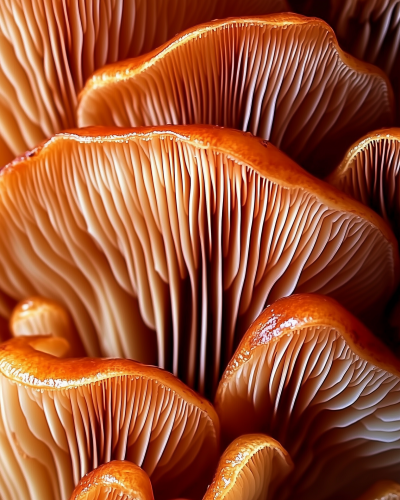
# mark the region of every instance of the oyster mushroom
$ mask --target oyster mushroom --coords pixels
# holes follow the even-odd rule
[[[100,466],[83,477],[75,489],[70,499],[71,500],[154,500],[152,486],[148,475],[139,467],[127,461],[112,461]]]
[[[84,474],[113,459],[126,459],[142,467],[151,478],[157,499],[170,498],[195,488],[204,489],[218,458],[219,440],[219,427],[218,418],[212,406],[169,373],[157,368],[122,359],[67,358],[62,359],[34,350],[23,337],[0,344],[0,428],[1,452],[0,485],[7,485],[1,493],[3,500],[25,500],[39,498],[46,500],[67,500]]]
[[[263,434],[243,435],[231,443],[221,457],[213,480],[202,500],[254,500],[259,499],[268,500],[273,499],[276,490],[293,468],[293,464],[288,454],[277,441]]]
[[[385,218],[392,226],[399,240],[400,238],[400,128],[394,128],[377,130],[367,135],[353,144],[340,164],[326,180],[349,195],[372,208]]]
[[[166,44],[147,55],[105,67],[97,72],[89,79],[80,96],[78,111],[78,126],[97,125],[138,126],[147,125],[207,123],[245,130],[270,141],[306,168],[322,177],[336,165],[352,142],[371,129],[391,124],[394,106],[391,87],[386,75],[379,69],[361,62],[342,52],[330,27],[322,20],[291,14],[277,14],[266,16],[241,18],[216,21],[198,26],[178,35]]]
[[[33,153],[3,169],[0,178],[0,289],[16,300],[36,294],[51,298],[64,305],[73,317],[86,350],[91,355],[104,354],[160,364],[203,393],[213,393],[221,374],[242,335],[266,304],[295,291],[319,292],[337,297],[356,313],[378,312],[396,286],[399,259],[396,240],[385,222],[372,211],[308,174],[272,145],[242,132],[207,126],[171,126],[130,130],[95,128],[57,135]]]
[[[286,0],[256,0],[252,2],[241,0],[218,1],[208,0],[195,1],[191,0],[113,0],[89,1],[70,0],[61,2],[52,0],[0,0],[0,167],[12,159],[56,132],[75,125],[75,112],[78,94],[87,78],[97,69],[108,63],[145,53],[163,43],[178,32],[200,22],[229,15],[264,14],[288,9]]]
[[[357,499],[359,500],[400,500],[400,484],[396,483],[392,481],[380,481],[374,485],[366,492],[362,496]]]
[[[245,432],[265,432],[276,438],[289,453],[296,466],[279,491],[276,498],[316,499],[353,499],[376,481],[382,479],[400,480],[400,360],[361,323],[330,297],[308,294],[286,297],[267,307],[249,329],[228,366],[219,385],[215,401],[225,442]]]

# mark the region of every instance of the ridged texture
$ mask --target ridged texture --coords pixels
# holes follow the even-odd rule
[[[292,461],[287,453],[278,442],[269,437],[262,434],[252,434],[242,436],[230,444],[221,457],[214,478],[202,500],[272,500],[277,488],[291,471],[293,467]]]
[[[112,461],[97,468],[89,473],[81,480],[71,496],[70,500],[154,500],[151,483],[146,473],[136,465],[126,461]]]
[[[227,441],[238,435],[248,432],[265,432],[277,439],[289,453],[295,465],[293,472],[284,482],[276,497],[280,499],[293,498],[304,500],[339,499],[352,500],[378,479],[400,480],[400,361],[358,322],[330,299],[324,297],[299,295],[281,300],[268,307],[247,333],[225,372],[216,396],[216,408],[221,420],[221,428]],[[325,314],[325,303],[329,304],[330,314]]]
[[[390,481],[381,481],[373,486],[366,492],[360,497],[356,500],[400,500],[400,484]]]
[[[377,313],[395,285],[398,256],[395,240],[386,225],[372,212],[307,174],[271,145],[240,132],[203,126],[139,131],[125,134],[119,130],[85,130],[55,137],[41,150],[4,170],[0,178],[0,288],[15,299],[38,294],[64,304],[74,319],[88,355],[105,354],[159,364],[202,392],[212,393],[241,336],[266,304],[297,290],[329,294],[346,303],[348,308],[359,314]]]
[[[0,0],[0,167],[11,160],[9,149],[15,157],[54,133],[75,125],[75,113],[78,93],[94,70],[112,62],[145,53],[165,42],[180,31],[201,22],[230,15],[264,14],[288,9],[285,0],[253,0],[249,2],[241,0],[225,0],[217,2],[213,0],[44,0]]]
[[[67,500],[83,475],[106,462],[126,459],[142,467],[151,478],[157,498],[166,499],[183,494],[191,483],[201,483],[204,490],[209,480],[209,469],[216,465],[218,450],[218,422],[211,405],[200,399],[178,380],[161,370],[125,360],[68,359],[63,360],[35,351],[18,338],[0,346],[0,440],[1,444],[0,491],[2,500]]]
[[[352,146],[341,163],[332,173],[327,180],[347,194],[375,210],[391,224],[398,239],[400,240],[400,129],[393,128],[379,130],[364,137]]]
[[[391,85],[379,70],[352,59],[339,50],[334,33],[323,21],[289,14],[271,16],[233,19],[203,25],[179,35],[165,46],[146,56],[110,66],[96,73],[88,82],[81,95],[78,111],[78,126],[95,125],[138,126],[146,125],[206,123],[244,130],[269,140],[306,168],[323,177],[335,166],[351,143],[372,128],[391,124],[393,108]]]

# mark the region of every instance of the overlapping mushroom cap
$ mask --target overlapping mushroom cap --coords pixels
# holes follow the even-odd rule
[[[359,136],[376,127],[391,124],[393,111],[392,92],[388,79],[380,70],[354,59],[341,51],[331,28],[321,20],[290,14],[278,14],[267,16],[231,19],[204,24],[180,34],[165,45],[142,57],[115,64],[98,71],[87,83],[80,97],[78,120],[79,126],[94,125],[139,126],[146,125],[206,123],[231,127],[248,131],[270,141],[302,165],[320,176],[326,175],[341,158],[345,151]]]
[[[353,144],[338,167],[332,173],[327,180],[334,185],[356,199],[372,208],[383,216],[392,226],[399,240],[400,238],[400,128],[389,128],[370,133]]]
[[[263,434],[243,435],[232,442],[221,456],[213,481],[208,488],[203,500],[254,500],[259,499],[268,500],[273,499],[276,490],[293,468],[293,464],[288,454],[277,441]]]
[[[70,500],[154,500],[151,482],[147,474],[139,467],[127,461],[112,461],[100,466],[86,475],[81,480],[75,489]]]
[[[75,113],[78,93],[94,70],[106,64],[144,53],[160,45],[180,31],[201,22],[230,15],[263,14],[287,10],[286,0],[224,0],[216,2],[212,0],[100,0],[64,0],[0,0],[0,167],[12,159],[56,132],[75,125]]]
[[[16,300],[38,294],[65,305],[73,316],[88,354],[129,357],[145,362],[157,362],[200,391],[212,393],[241,336],[265,305],[296,290],[329,294],[343,301],[354,313],[377,313],[396,285],[398,266],[397,243],[388,226],[372,211],[309,175],[273,146],[242,132],[207,126],[187,127],[170,126],[135,130],[99,129],[80,130],[56,136],[41,148],[4,169],[0,177],[0,288]]]
[[[294,469],[277,494],[277,498],[315,499],[354,499],[375,481],[381,479],[400,480],[400,360],[357,320],[331,298],[307,294],[284,298],[269,306],[252,325],[244,337],[221,380],[215,401],[225,442],[245,432],[265,432],[277,439],[289,453],[294,463]]]
[[[219,444],[219,429],[218,418],[212,406],[168,372],[152,367],[121,359],[96,359],[90,358],[62,359],[34,350],[25,339],[14,339],[0,345],[0,438],[1,444],[0,491],[3,500],[54,499],[67,500],[83,475],[102,464],[114,459],[126,459],[142,467],[151,478],[157,499],[168,498],[187,493],[196,494],[204,490],[218,458]]]

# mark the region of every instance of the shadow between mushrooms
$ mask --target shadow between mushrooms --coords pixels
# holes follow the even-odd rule
[[[145,53],[164,43],[178,32],[198,23],[230,15],[266,14],[288,9],[286,0],[177,0],[62,0],[0,0],[0,167],[15,157],[60,130],[75,126],[75,114],[78,94],[88,77],[97,69],[106,64]]]
[[[276,14],[267,16],[241,18],[216,21],[198,26],[180,34],[163,46],[144,56],[105,67],[89,79],[80,96],[78,111],[78,126],[97,125],[138,126],[147,125],[208,123],[245,130],[270,141],[306,168],[322,178],[336,165],[352,142],[369,130],[392,123],[394,106],[391,87],[386,75],[378,69],[355,59],[341,51],[331,28],[322,20],[291,14]]]
[[[207,126],[172,126],[127,130],[103,128],[82,129],[55,136],[42,147],[5,168],[0,175],[0,289],[16,300],[35,295],[47,297],[65,306],[72,316],[89,355],[105,354],[159,364],[202,392],[212,393],[241,336],[267,303],[297,291],[317,292],[334,296],[359,315],[377,314],[396,286],[398,267],[397,243],[388,226],[372,211],[308,174],[272,145],[242,132]],[[9,314],[5,304],[3,314]]]
[[[277,439],[288,452],[294,463],[293,471],[277,493],[277,498],[352,500],[377,480],[388,479],[400,481],[400,360],[361,323],[330,297],[308,294],[284,298],[267,307],[248,330],[226,370],[219,385],[215,401],[225,442],[245,432],[265,432]]]
[[[108,461],[125,459],[141,466],[151,478],[156,498],[166,499],[185,493],[196,499],[205,488],[218,458],[219,444],[219,427],[218,418],[211,404],[200,397],[172,375],[158,368],[122,359],[106,359],[78,358],[60,359],[34,349],[22,338],[11,340],[0,345],[0,440],[1,444],[0,493],[3,500],[40,498],[44,500],[65,500],[69,498],[75,486],[86,473]]]

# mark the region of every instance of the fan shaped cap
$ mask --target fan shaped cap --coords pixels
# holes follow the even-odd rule
[[[217,462],[219,449],[219,422],[212,405],[200,397],[172,375],[158,368],[122,359],[96,359],[90,358],[62,359],[34,350],[24,338],[16,338],[0,345],[0,424],[1,454],[0,483],[7,485],[7,489],[1,492],[4,500],[40,498],[44,500],[69,499],[74,487],[87,472],[111,460],[126,459],[142,467],[151,478],[157,498],[172,498],[191,489],[193,484],[202,485],[204,491]]]
[[[61,2],[52,0],[1,0],[0,5],[0,167],[12,159],[56,132],[75,125],[75,112],[77,104],[77,95],[86,80],[96,69],[113,62],[142,54],[162,44],[181,30],[207,20],[230,15],[263,14],[287,10],[287,0],[224,0],[216,2],[212,0],[114,0],[88,1],[70,0]]]
[[[272,145],[243,132],[201,125],[158,127],[129,130],[103,128],[83,129],[58,135],[29,155],[3,169],[0,178],[0,289],[16,300],[38,294],[61,303],[70,311],[89,355],[105,354],[159,364],[202,392],[212,393],[240,338],[266,304],[295,291],[318,292],[338,297],[356,314],[377,313],[396,287],[399,254],[395,237],[385,222],[371,210],[308,174]]]
[[[341,51],[331,28],[322,20],[291,14],[276,14],[267,16],[230,19],[208,23],[186,31],[150,54],[106,67],[98,71],[87,83],[80,96],[78,115],[78,126],[97,125],[137,126],[148,125],[206,123],[245,130],[270,141],[306,168],[322,178],[336,165],[352,142],[371,129],[392,124],[394,103],[390,84],[383,71],[354,59]]]
[[[349,195],[372,208],[390,222],[399,240],[400,237],[400,128],[390,128],[376,131],[368,134],[351,146],[341,163],[332,173],[327,180],[334,185]]]
[[[230,444],[221,457],[214,478],[202,500],[255,500],[259,499],[268,500],[273,499],[277,488],[293,468],[293,464],[288,454],[277,441],[263,434],[251,434],[241,436]]]
[[[139,467],[134,464],[127,461],[112,461],[100,466],[86,475],[81,480],[75,489],[70,499],[71,500],[154,500],[151,482],[147,474]]]
[[[400,473],[400,362],[385,345],[333,299],[313,294],[304,294],[283,298],[266,308],[249,329],[224,373],[216,394],[215,405],[220,418],[224,441],[228,442],[234,437],[247,432],[266,432],[279,441],[289,453],[295,464],[294,470],[278,494],[278,498],[315,499],[353,499],[378,479],[398,480]]]
[[[392,481],[380,481],[374,485],[360,497],[359,496],[358,500],[400,500],[400,484],[396,483]]]
[[[49,335],[66,339],[73,350],[69,355],[82,355],[84,354],[80,339],[68,313],[64,308],[55,302],[41,297],[31,297],[18,303],[14,309],[10,321],[10,329],[14,337],[25,336]]]

